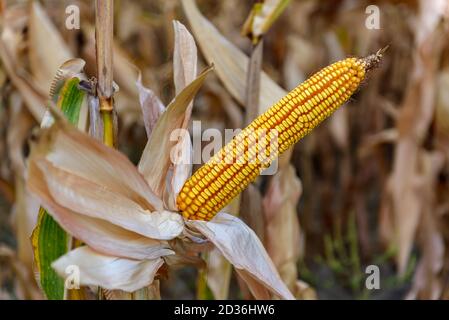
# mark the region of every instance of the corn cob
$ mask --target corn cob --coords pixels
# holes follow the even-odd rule
[[[358,89],[367,72],[379,64],[383,53],[384,49],[365,58],[349,58],[332,64],[321,70],[289,93],[264,113],[258,117],[237,135],[206,163],[195,172],[185,183],[177,197],[177,205],[180,212],[186,219],[197,220],[209,220],[245,188],[279,155],[297,142],[329,116],[340,106],[349,99],[354,92]],[[262,131],[265,136],[264,142],[257,142]]]

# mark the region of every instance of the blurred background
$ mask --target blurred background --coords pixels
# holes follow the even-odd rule
[[[449,1],[445,0],[368,0],[292,0],[263,37],[262,68],[271,79],[286,90],[291,90],[313,73],[335,61],[350,56],[365,56],[389,45],[384,60],[347,104],[295,146],[291,152],[281,158],[278,174],[260,180],[243,194],[235,210],[259,235],[284,280],[298,298],[321,299],[448,299],[449,292]],[[94,7],[92,1],[1,1],[0,5],[1,14],[0,69],[0,299],[38,299],[42,297],[34,279],[32,250],[29,238],[36,222],[38,205],[24,188],[25,162],[29,135],[42,119],[45,103],[40,93],[48,93],[58,67],[72,56],[85,59],[87,77],[95,76]],[[115,0],[115,29],[114,78],[120,88],[116,96],[119,125],[119,149],[137,163],[147,140],[139,102],[136,67],[142,71],[144,85],[154,91],[166,105],[174,95],[172,64],[174,34],[172,20],[179,20],[191,31],[199,48],[200,70],[217,58],[232,64],[242,58],[221,48],[219,44],[228,41],[250,57],[254,52],[252,41],[241,33],[254,2],[238,0],[196,0],[199,11],[191,10],[187,16],[180,0],[123,1]],[[190,268],[180,268],[162,281],[162,298],[176,299],[215,298],[250,298],[237,277],[222,262],[211,257],[208,269],[200,272]],[[207,81],[195,99],[192,119],[201,121],[202,129],[242,128],[245,122],[245,105],[231,89],[230,80],[216,72]],[[80,28],[71,30],[66,27],[66,7],[74,4],[80,8]],[[207,20],[217,29],[193,26]],[[370,287],[374,280],[369,275],[379,276],[379,289]],[[260,91],[271,89],[262,85]]]

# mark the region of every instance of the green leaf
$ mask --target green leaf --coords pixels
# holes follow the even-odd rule
[[[49,300],[60,300],[64,299],[64,280],[58,276],[51,266],[51,263],[63,255],[68,252],[70,236],[63,230],[44,208],[40,208],[39,213],[37,226],[34,230],[31,238],[33,247],[35,263],[38,269],[41,288]],[[79,121],[79,117],[85,94],[78,86],[80,80],[76,77],[66,79],[57,96],[57,105],[71,123],[76,125]]]
[[[67,80],[64,86],[60,92],[57,105],[63,112],[65,116],[66,116],[70,123],[76,125],[78,124],[81,107],[84,99],[85,93],[81,90],[78,87],[80,80],[76,77]]]
[[[32,235],[32,242],[34,250],[35,260],[36,265],[39,271],[41,287],[48,299],[53,300],[64,299],[64,280],[58,276],[51,266],[52,262],[68,251],[68,235],[48,213],[45,209],[41,208],[40,207],[37,225]]]

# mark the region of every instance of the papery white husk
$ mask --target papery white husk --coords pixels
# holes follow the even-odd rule
[[[277,271],[256,234],[241,220],[224,212],[220,212],[210,221],[191,220],[186,222],[188,226],[196,229],[209,239],[234,266],[237,270],[241,270],[245,280],[253,293],[257,294],[261,288],[257,286],[261,284],[278,296],[285,299],[295,299],[279,276]],[[262,298],[268,298],[265,293]],[[249,280],[256,280],[255,284]],[[251,278],[245,277],[250,274]]]

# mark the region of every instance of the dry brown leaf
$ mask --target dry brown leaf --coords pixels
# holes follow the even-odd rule
[[[266,232],[265,243],[267,250],[282,278],[292,291],[296,284],[298,274],[296,264],[301,252],[301,243],[299,222],[296,211],[296,206],[302,191],[301,183],[295,172],[293,167],[290,165],[281,169],[271,180],[266,194],[263,201],[266,223]]]
[[[294,291],[293,291],[296,298],[302,300],[317,300],[317,294],[315,290],[308,284],[304,281],[298,280],[296,283],[296,287]]]
[[[33,276],[31,269],[18,258],[13,250],[5,245],[0,245],[0,260],[6,259],[15,275],[14,284],[14,293],[16,299],[29,300],[39,300],[43,299],[42,294],[37,285]],[[0,271],[0,284],[2,280],[2,274]]]
[[[397,141],[399,136],[398,132],[396,128],[390,128],[392,129],[387,129],[380,132],[372,135],[366,138],[363,144],[358,151],[361,158],[365,157],[375,148],[380,145],[387,143],[393,143]]]
[[[175,89],[176,95],[180,94],[184,88],[196,78],[197,74],[197,50],[195,42],[193,38],[184,25],[177,21],[173,22],[175,38],[173,65]],[[169,198],[169,208],[176,211],[176,198],[178,194],[185,182],[191,174],[192,170],[192,148],[189,134],[183,134],[179,139],[174,149],[172,154],[177,155],[173,162],[172,175],[169,188],[169,192],[163,198]],[[186,109],[181,129],[187,129],[191,117],[193,105],[193,101],[191,101]]]
[[[218,249],[215,248],[209,252],[207,256],[207,284],[209,288],[213,294],[214,299],[219,300],[224,300],[228,298],[229,293],[229,289],[232,271],[232,265],[226,260]]]
[[[173,59],[174,81],[176,94],[178,94],[189,84],[194,80],[197,74],[197,50],[195,42],[192,36],[183,24],[178,21],[173,21],[175,40]]]
[[[39,90],[36,85],[29,80],[30,76],[26,77],[22,75],[27,73],[19,68],[13,58],[11,49],[4,40],[4,33],[2,33],[2,38],[0,41],[0,56],[2,60],[4,68],[6,69],[7,73],[14,85],[21,94],[31,113],[38,122],[41,122],[46,110],[45,105],[47,97],[46,93]]]
[[[408,299],[439,299],[443,290],[440,275],[443,267],[445,250],[444,240],[439,223],[439,218],[435,209],[436,199],[435,195],[432,191],[433,187],[436,183],[439,174],[444,164],[444,157],[442,153],[438,152],[423,152],[420,156],[420,166],[422,169],[422,183],[421,190],[423,209],[418,229],[418,242],[422,251],[422,255],[416,269],[413,281],[413,286],[407,296]]]
[[[140,71],[136,83],[139,93],[139,98],[140,104],[142,111],[143,119],[147,135],[147,138],[150,138],[152,131],[156,124],[158,119],[165,109],[165,107],[156,94],[150,89],[143,86],[142,81],[142,76]]]
[[[395,242],[398,248],[397,262],[400,274],[404,274],[414,241],[417,228],[424,210],[420,182],[422,178],[419,171],[419,158],[423,141],[431,123],[434,112],[435,74],[437,66],[435,56],[438,56],[441,49],[441,35],[439,31],[437,22],[441,19],[444,11],[441,6],[442,1],[437,1],[431,6],[427,6],[425,1],[421,1],[419,21],[425,28],[417,30],[417,51],[421,53],[415,56],[412,78],[397,121],[399,136],[394,155],[393,169],[387,185],[388,194],[383,197],[386,202],[382,205],[381,217],[385,224],[389,220],[393,222],[395,233]],[[385,233],[389,232],[385,229]]]
[[[7,142],[9,151],[9,155],[12,163],[13,169],[21,176],[25,173],[25,161],[23,151],[23,147],[30,131],[35,122],[32,117],[27,111],[23,105],[23,98],[16,92],[10,95],[9,104],[11,112],[9,123],[9,129],[7,133]]]
[[[229,92],[240,104],[244,106],[246,102],[246,76],[249,59],[245,54],[222,35],[218,31],[200,12],[197,7],[194,0],[183,0],[182,4],[197,41],[208,63],[214,63],[217,74]],[[264,111],[288,93],[280,87],[263,72],[261,76],[260,104],[259,113]]]
[[[438,148],[443,149],[449,157],[449,143],[448,145],[449,137],[449,91],[446,89],[449,88],[449,69],[447,68],[440,72],[438,79],[437,86],[437,98],[435,114],[435,126],[437,137]]]
[[[29,26],[29,38],[28,49],[31,72],[40,90],[44,92],[49,92],[54,77],[60,65],[73,57],[68,47],[65,43],[61,35],[50,19],[40,3],[36,1],[32,1],[30,5]]]
[[[175,98],[169,105],[159,119],[147,144],[143,152],[138,166],[139,170],[145,178],[152,189],[158,196],[162,196],[166,185],[166,176],[171,164],[170,156],[173,149],[177,142],[171,135],[177,132],[173,130],[181,128],[185,118],[185,113],[188,106],[202,85],[207,75],[213,68],[209,68],[204,71],[179,94]]]
[[[241,194],[241,204],[239,212],[239,215],[257,235],[262,243],[266,244],[265,239],[266,217],[264,212],[264,208],[262,202],[262,197],[261,193],[258,188],[254,184],[250,184]]]

